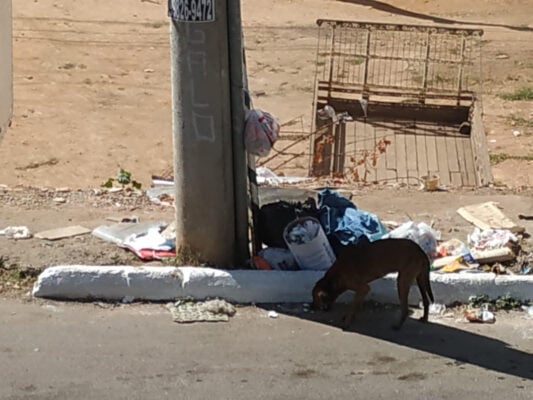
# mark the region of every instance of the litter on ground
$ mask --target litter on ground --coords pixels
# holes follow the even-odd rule
[[[228,322],[230,318],[236,314],[236,308],[231,304],[224,300],[218,299],[201,301],[185,300],[180,300],[174,303],[167,304],[167,307],[171,313],[174,322],[181,323],[206,322]]]
[[[146,222],[132,223],[120,223],[112,225],[103,225],[96,228],[92,231],[93,235],[103,240],[111,242],[116,244],[122,246],[127,238],[132,235],[144,233],[153,228],[164,229],[168,224],[163,221],[144,221]]]
[[[475,311],[468,310],[464,312],[465,317],[469,322],[480,323],[488,323],[490,324],[495,323],[496,320],[494,314],[490,311],[482,309],[478,310],[473,310]]]
[[[83,235],[91,233],[91,230],[82,226],[68,226],[70,227],[59,228],[43,231],[35,234],[35,237],[39,239],[50,240],[56,240]]]
[[[95,228],[92,233],[96,237],[116,244],[131,251],[144,261],[155,260],[159,260],[176,256],[175,249],[175,226],[169,225],[165,222],[161,221],[148,221],[137,223],[120,223],[109,226],[105,225]]]
[[[32,238],[32,235],[28,227],[24,226],[9,226],[4,229],[0,230],[0,236],[4,236],[17,240],[24,239],[28,239]]]
[[[524,227],[519,226],[503,213],[496,202],[488,202],[484,203],[466,206],[459,208],[457,211],[464,219],[481,229],[506,229],[512,232],[516,233],[524,231]]]

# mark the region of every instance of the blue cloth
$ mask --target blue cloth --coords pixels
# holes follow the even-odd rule
[[[381,238],[387,233],[387,229],[380,221],[376,215],[360,210],[350,201],[336,192],[329,189],[324,189],[319,192],[318,197],[319,219],[324,230],[329,239],[332,237],[339,241],[342,245],[354,244],[358,242],[362,236],[366,236],[371,242]]]

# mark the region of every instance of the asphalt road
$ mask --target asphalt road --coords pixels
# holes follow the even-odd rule
[[[459,321],[456,317],[434,319],[427,326],[409,319],[400,333],[389,329],[392,318],[397,318],[397,310],[367,307],[348,333],[335,326],[339,314],[314,314],[302,312],[300,308],[279,310],[279,319],[268,319],[266,308],[242,307],[229,323],[202,323],[183,325],[172,322],[170,314],[161,304],[116,306],[0,299],[0,399],[129,399],[347,399],[514,399],[532,399],[533,388],[533,319],[527,319],[523,313],[498,314],[495,325],[474,325]]]

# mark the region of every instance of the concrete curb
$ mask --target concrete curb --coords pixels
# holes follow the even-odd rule
[[[190,297],[200,300],[207,298],[219,297],[231,302],[244,303],[310,302],[312,289],[316,281],[323,276],[324,271],[268,271],[246,270],[223,270],[193,267],[142,267],[120,266],[75,266],[58,266],[47,268],[39,277],[33,288],[33,296],[65,300],[87,300],[96,299],[112,301],[131,301],[135,300],[158,301],[171,301],[177,298]],[[498,276],[492,273],[452,274],[440,274],[432,273],[431,280],[436,303],[468,302],[468,296],[485,294],[492,298],[504,295],[509,295],[522,300],[533,300],[533,276]],[[370,284],[372,289],[368,298],[382,303],[398,303],[395,274],[391,274]],[[417,288],[410,291],[410,304],[418,304],[420,298]],[[352,296],[348,293],[341,297],[338,301],[348,301]]]

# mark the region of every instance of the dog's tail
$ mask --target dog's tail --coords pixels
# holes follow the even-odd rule
[[[431,287],[428,282],[428,295],[432,303],[435,303],[434,298]]]
[[[434,298],[431,287],[430,278],[430,264],[426,259],[423,269],[419,274],[416,279],[418,287],[423,298],[425,299],[429,297],[429,300],[431,300],[431,303],[434,303]]]

